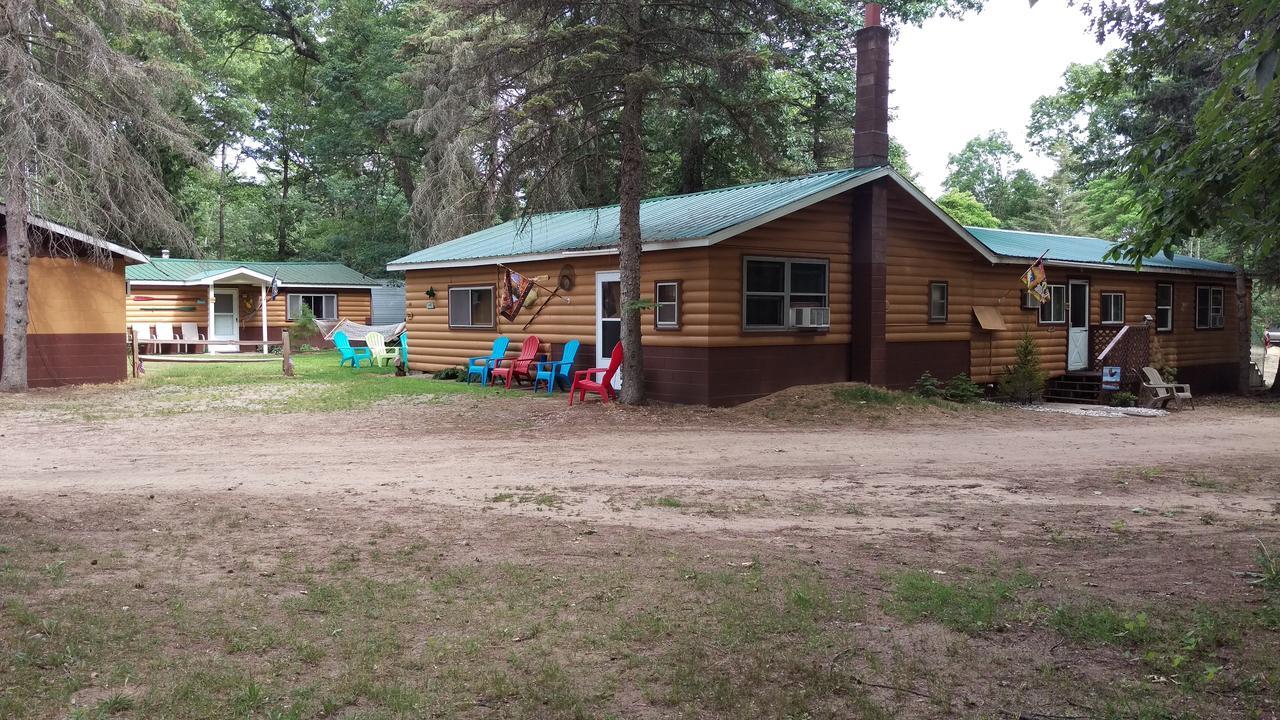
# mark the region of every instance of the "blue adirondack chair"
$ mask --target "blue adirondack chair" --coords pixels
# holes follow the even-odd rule
[[[340,367],[350,362],[353,369],[359,367],[361,359],[367,361],[371,368],[373,363],[371,352],[368,348],[353,348],[345,332],[340,331],[335,333],[332,339],[341,356],[340,363]]]
[[[510,340],[507,336],[500,336],[494,340],[491,352],[488,356],[479,356],[468,358],[466,367],[467,371],[466,383],[470,384],[473,375],[478,377],[483,387],[488,385],[489,373],[495,362],[504,359]]]
[[[561,382],[566,389],[571,385],[571,374],[573,365],[581,342],[575,338],[565,344],[560,361],[546,361],[537,363],[537,369],[532,388],[536,391],[539,382],[546,382],[548,396],[552,394],[555,385]]]

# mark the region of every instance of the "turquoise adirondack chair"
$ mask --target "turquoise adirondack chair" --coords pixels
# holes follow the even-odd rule
[[[487,385],[490,371],[495,363],[505,357],[510,340],[507,336],[500,336],[494,340],[490,355],[484,356],[479,356],[468,358],[466,367],[467,371],[466,383],[470,384],[473,375],[478,377],[483,387]]]
[[[573,365],[581,342],[575,338],[565,344],[560,361],[546,361],[537,363],[537,369],[533,384],[533,388],[536,392],[539,382],[545,382],[548,395],[552,395],[555,384],[562,383],[565,388],[571,387],[571,374]]]
[[[339,331],[333,335],[333,343],[340,353],[341,357],[340,362],[340,367],[350,362],[353,369],[360,367],[360,361],[364,360],[368,362],[370,367],[372,367],[373,361],[369,348],[353,348],[345,332]]]

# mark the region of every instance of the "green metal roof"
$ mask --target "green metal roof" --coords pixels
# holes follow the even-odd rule
[[[1119,268],[1133,268],[1133,263],[1108,259],[1105,255],[1115,246],[1112,242],[1097,238],[1060,235],[1001,229],[974,227],[966,227],[967,231],[995,254],[1007,257],[1034,260],[1044,253],[1046,260],[1066,262],[1110,265]],[[1153,270],[1166,269],[1233,273],[1235,269],[1233,265],[1182,255],[1175,255],[1171,258],[1159,255],[1143,259],[1142,266]]]
[[[126,280],[133,282],[177,282],[198,283],[211,276],[242,268],[270,277],[277,273],[281,284],[299,286],[378,286],[379,282],[338,262],[246,262],[227,260],[210,260],[167,258],[152,258],[145,264],[126,267]]]
[[[1047,260],[1129,268],[1134,264],[1104,258],[1114,244],[1103,239],[974,227],[960,228],[942,210],[905,179],[886,167],[837,170],[689,194],[646,199],[640,205],[641,236],[647,251],[652,244],[680,247],[680,241],[714,242],[834,194],[881,177],[890,177],[930,210],[951,225],[959,237],[994,262],[1010,262],[1037,258],[1044,252]],[[547,213],[510,221],[404,256],[387,264],[390,271],[419,267],[485,264],[503,258],[527,259],[615,248],[619,240],[619,207],[615,206]],[[1179,255],[1169,258],[1157,255],[1142,262],[1151,269],[1215,272],[1235,272],[1232,265]]]
[[[768,215],[791,204],[834,189],[852,180],[875,173],[884,174],[886,168],[864,168],[833,171],[682,195],[653,198],[642,201],[640,213],[641,237],[646,244],[705,238]],[[388,269],[421,263],[443,263],[478,259],[595,250],[615,247],[619,240],[619,205],[548,213],[509,221],[405,256],[389,263]]]

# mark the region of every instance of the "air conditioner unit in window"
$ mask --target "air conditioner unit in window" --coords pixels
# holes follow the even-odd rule
[[[1225,324],[1223,314],[1212,314],[1209,319],[1209,324],[1211,328],[1223,328]]]
[[[830,326],[830,310],[826,307],[798,307],[790,309],[791,319],[790,326],[796,328],[826,328]]]

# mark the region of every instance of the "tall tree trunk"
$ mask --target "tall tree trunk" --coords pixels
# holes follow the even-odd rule
[[[1236,281],[1236,303],[1238,356],[1239,360],[1238,383],[1237,392],[1242,395],[1248,395],[1251,390],[1251,336],[1252,316],[1250,290],[1248,281],[1245,271],[1242,266],[1237,266],[1235,277]]]
[[[702,115],[701,102],[695,97],[690,97],[686,103],[687,117],[681,151],[681,180],[679,190],[680,194],[699,192],[705,189],[705,160],[707,147],[702,130]]]
[[[226,203],[225,196],[226,172],[226,143],[222,142],[220,152],[220,178],[218,192],[218,232],[217,255],[218,259],[225,259],[225,207]]]
[[[289,221],[291,214],[288,204],[290,186],[289,153],[287,142],[287,135],[282,134],[282,150],[281,155],[282,169],[281,192],[281,203],[277,225],[277,259],[282,261],[288,259],[290,255],[288,244],[288,237]]]
[[[816,93],[811,110],[811,125],[810,129],[811,155],[815,169],[819,171],[825,170],[828,160],[825,146],[822,136],[823,125],[828,98],[824,93]]]
[[[29,319],[28,297],[31,249],[26,220],[29,204],[24,159],[30,156],[29,147],[6,147],[6,220],[5,227],[7,260],[3,357],[0,363],[0,391],[11,392],[25,391],[28,386],[28,367],[27,334]]]
[[[643,115],[647,89],[637,43],[633,40],[630,49],[629,74],[624,78],[623,103],[620,120],[620,166],[619,170],[620,228],[619,257],[621,308],[621,340],[624,351],[622,401],[627,404],[644,403],[645,396],[640,313],[640,281],[641,251],[640,204],[644,184]],[[631,38],[639,37],[640,24],[640,0],[630,0],[627,7],[628,23],[633,30]],[[609,348],[602,348],[602,354],[609,353]]]

